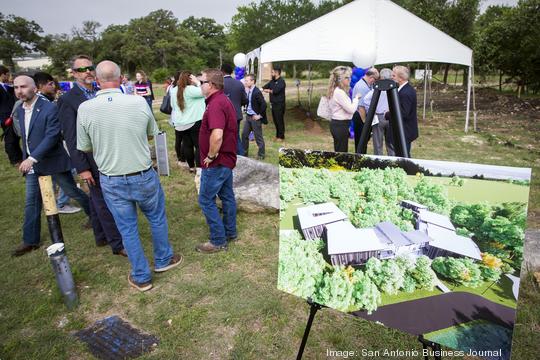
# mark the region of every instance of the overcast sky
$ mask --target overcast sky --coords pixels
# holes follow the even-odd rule
[[[13,1],[2,0],[1,12],[5,14],[14,14],[35,21],[40,24],[46,34],[69,33],[73,27],[80,27],[84,20],[95,20],[102,24],[101,30],[111,24],[126,24],[130,19],[144,16],[153,10],[162,9],[172,10],[175,16],[181,20],[190,16],[214,18],[220,24],[229,23],[238,6],[249,4],[252,0],[96,0],[84,1],[62,0],[23,0]],[[515,5],[518,0],[482,0],[482,10],[492,4],[504,4]]]

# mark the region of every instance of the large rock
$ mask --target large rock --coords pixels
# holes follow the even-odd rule
[[[264,211],[277,212],[279,209],[279,175],[277,166],[238,155],[237,163],[233,173],[234,177],[233,184],[238,209],[248,212],[259,212]],[[200,182],[200,174],[198,172],[195,178],[196,187],[198,193]]]
[[[540,268],[540,229],[528,229],[525,233],[525,239],[523,256],[522,275],[529,271],[538,271]]]

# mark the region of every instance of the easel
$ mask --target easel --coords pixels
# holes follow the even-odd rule
[[[429,347],[432,351],[436,352],[434,356],[434,360],[440,360],[442,359],[440,354],[441,352],[441,348],[440,344],[425,339],[423,335],[419,335],[418,340],[422,344],[423,350],[427,350]],[[427,354],[423,356],[425,360],[429,360],[429,356]]]
[[[374,90],[368,113],[367,112],[365,123],[361,135],[358,146],[356,150],[359,154],[367,154],[367,145],[372,128],[372,123],[380,97],[381,91],[386,91],[388,99],[388,103],[391,117],[390,122],[393,133],[393,138],[395,153],[396,156],[400,157],[409,158],[409,154],[407,149],[398,94],[398,84],[392,80],[385,79],[377,81],[374,85]]]
[[[301,360],[303,355],[304,349],[307,342],[312,324],[317,311],[325,307],[324,305],[321,305],[312,301],[310,297],[309,299],[308,297],[307,302],[310,306],[310,312],[307,324],[304,333],[303,337],[297,356],[296,360]]]

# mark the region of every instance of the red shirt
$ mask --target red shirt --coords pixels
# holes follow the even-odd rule
[[[210,163],[208,167],[216,167],[220,165],[233,169],[235,167],[237,158],[237,150],[238,128],[235,108],[223,91],[219,91],[209,96],[205,101],[207,106],[203,116],[201,127],[199,133],[199,145],[201,166],[204,167],[203,161],[208,155],[210,144],[210,137],[212,129],[223,129],[223,141],[217,158]]]

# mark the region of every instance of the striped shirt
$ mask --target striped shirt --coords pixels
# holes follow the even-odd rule
[[[110,176],[127,174],[148,169],[152,164],[149,147],[148,136],[155,136],[159,131],[153,115],[145,100],[141,97],[125,95],[118,89],[105,89],[98,92],[95,98],[82,103],[79,108],[77,118],[77,149],[88,152],[93,151],[94,158],[100,172]]]

